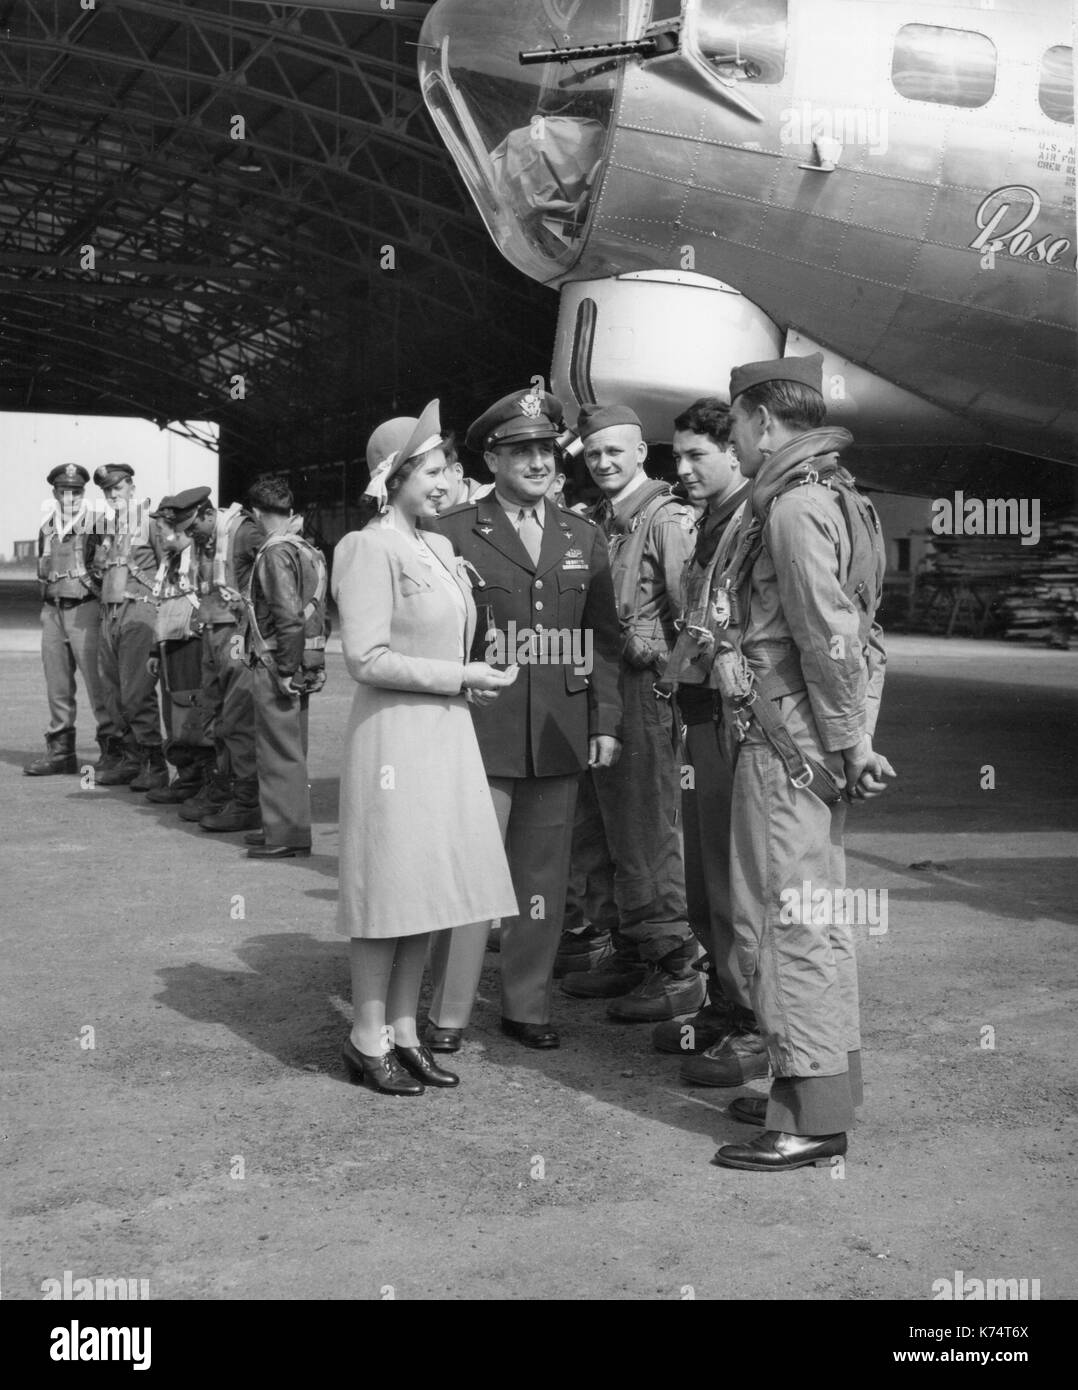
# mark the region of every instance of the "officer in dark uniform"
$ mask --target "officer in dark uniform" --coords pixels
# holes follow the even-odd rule
[[[38,541],[38,576],[42,585],[42,654],[50,716],[45,754],[24,766],[24,774],[34,776],[77,772],[76,741],[76,667],[81,673],[95,714],[102,757],[96,767],[101,767],[108,755],[111,739],[118,733],[105,700],[97,670],[101,618],[98,581],[92,567],[100,538],[83,499],[90,474],[80,466],[69,462],[53,469],[47,476],[57,507],[40,529]]]
[[[475,725],[517,892],[520,914],[503,922],[501,939],[503,1032],[530,1047],[549,1048],[560,1044],[550,1022],[553,969],[562,927],[577,786],[583,767],[611,766],[620,751],[621,702],[618,687],[619,630],[605,541],[595,525],[544,500],[555,467],[555,442],[562,428],[562,406],[554,396],[533,390],[506,395],[473,423],[466,438],[469,447],[481,452],[494,478],[494,493],[440,515],[430,526],[450,539],[474,572],[480,655],[494,665],[520,665],[519,677],[491,707],[473,710]],[[432,957],[434,984],[429,1041],[439,1051],[456,1051],[473,1004],[487,938],[487,923],[438,934]]]
[[[115,517],[94,559],[101,575],[102,629],[99,650],[99,670],[113,723],[122,731],[113,748],[114,763],[96,776],[99,785],[129,785],[133,791],[146,791],[159,784],[162,738],[156,681],[149,669],[149,658],[154,655],[156,603],[153,587],[163,554],[154,524],[150,521],[148,501],[136,498],[133,468],[124,462],[100,466],[93,475]]]

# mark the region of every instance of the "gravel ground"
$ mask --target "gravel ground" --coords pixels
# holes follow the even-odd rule
[[[709,1166],[715,1146],[747,1132],[724,1113],[732,1092],[680,1087],[676,1060],[651,1051],[648,1029],[607,1022],[601,1004],[556,997],[561,1051],[529,1053],[498,1034],[497,957],[489,955],[475,1025],[459,1058],[460,1090],[397,1101],[346,1085],[337,1053],[347,1031],[348,974],[344,944],[335,934],[337,767],[350,690],[339,656],[311,713],[315,854],[310,860],[260,864],[243,858],[238,836],[212,837],[124,788],[82,789],[78,777],[23,779],[20,766],[40,745],[45,709],[40,667],[18,623],[4,631],[0,825],[5,851],[6,1197],[2,1288],[9,1299],[40,1299],[43,1279],[98,1276],[148,1279],[152,1299],[355,1298],[461,1299],[932,1298],[932,1281],[953,1276],[1039,1278],[1043,1299],[1075,1297],[1074,935],[1078,654],[1028,653],[998,644],[896,638],[879,743],[901,772],[899,788],[851,818],[850,884],[889,890],[887,933],[860,936],[867,1102],[844,1168],[757,1176]],[[995,767],[995,790],[980,788],[985,764]],[[89,758],[91,726],[83,720],[79,747]]]

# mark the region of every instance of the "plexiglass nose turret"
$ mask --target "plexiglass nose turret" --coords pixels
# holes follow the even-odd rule
[[[577,43],[615,43],[627,36],[629,0],[440,0],[427,18],[421,35],[420,76],[424,99],[499,249],[519,270],[543,282],[561,278],[582,252],[584,230],[600,179],[609,136],[619,64],[608,59],[557,64],[521,65],[521,51],[567,47]]]

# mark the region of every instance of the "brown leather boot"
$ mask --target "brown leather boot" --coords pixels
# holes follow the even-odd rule
[[[229,833],[259,829],[262,823],[258,795],[257,779],[237,779],[233,785],[231,798],[224,806],[202,817],[199,822],[201,828],[211,832]]]

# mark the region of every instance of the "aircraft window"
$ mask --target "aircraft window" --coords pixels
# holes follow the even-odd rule
[[[1042,61],[1038,98],[1041,109],[1050,119],[1060,122],[1074,124],[1073,49],[1068,46],[1056,46],[1047,50]]]
[[[970,108],[982,107],[992,98],[995,89],[997,60],[996,46],[988,37],[976,32],[918,24],[903,26],[896,36],[892,66],[892,81],[899,94],[913,100]]]
[[[784,77],[787,36],[788,0],[731,0],[723,5],[698,4],[695,27],[700,55],[721,77],[735,81],[749,81],[765,85],[780,83]],[[689,4],[697,4],[699,0],[689,0]]]
[[[682,7],[681,0],[652,0],[652,8],[651,21],[652,25],[674,21],[680,19]]]

